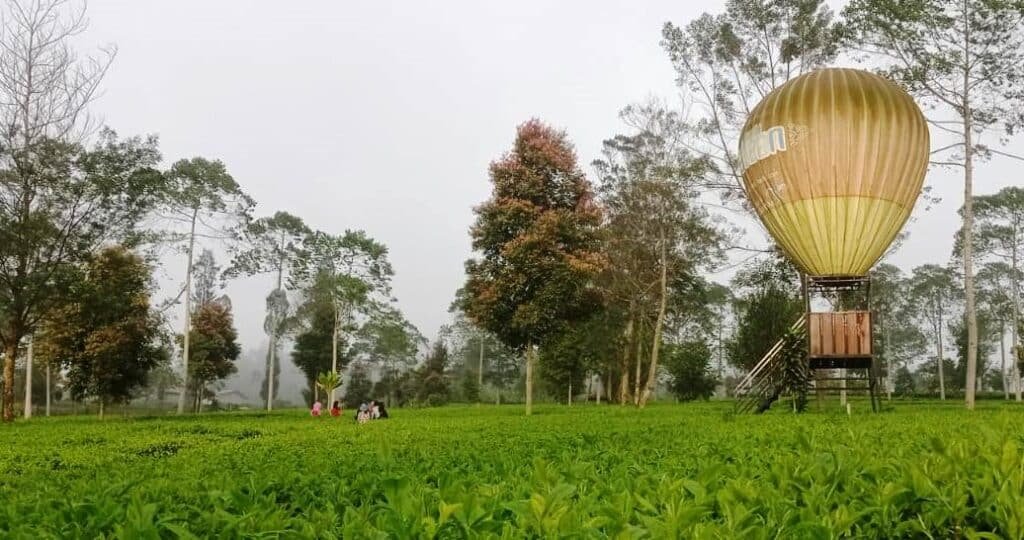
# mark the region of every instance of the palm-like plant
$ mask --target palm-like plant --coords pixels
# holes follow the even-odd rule
[[[319,374],[316,381],[317,386],[323,389],[323,390],[328,397],[327,403],[329,408],[334,401],[334,390],[341,386],[341,377],[336,371],[330,371]]]

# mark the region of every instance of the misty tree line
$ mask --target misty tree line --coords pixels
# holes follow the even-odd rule
[[[821,0],[729,0],[721,13],[706,13],[684,25],[664,24],[661,42],[677,75],[682,107],[653,101],[625,108],[621,116],[629,131],[605,141],[602,158],[594,162],[590,178],[581,170],[567,135],[534,119],[520,125],[512,149],[490,165],[492,196],[476,208],[477,219],[470,232],[476,257],[467,262],[466,288],[457,299],[457,327],[469,322],[460,342],[467,351],[464,371],[474,372],[469,344],[494,342],[525,358],[524,392],[529,415],[535,372],[550,395],[570,401],[586,387],[605,391],[606,398],[643,407],[662,383],[681,399],[705,398],[726,376],[725,365],[749,370],[801,314],[798,270],[778,251],[752,249],[728,217],[753,214],[744,197],[736,152],[739,134],[750,111],[765,96],[793,77],[821,67],[852,62],[880,72],[910,92],[922,106],[933,129],[932,168],[963,172],[962,224],[948,265],[924,265],[905,273],[883,261],[874,271],[880,359],[897,393],[961,391],[969,408],[982,387],[1020,398],[1020,305],[1024,212],[1021,188],[980,196],[973,191],[979,161],[1024,159],[1006,148],[1024,121],[1024,4],[1007,1],[954,0],[852,0],[838,16]],[[729,285],[711,283],[706,276],[723,267],[726,254],[746,255]],[[923,204],[933,202],[926,188]]]
[[[220,293],[226,280],[253,275],[273,275],[274,286],[268,293],[264,329],[270,339],[262,395],[270,410],[277,392],[282,339],[291,336],[296,343],[293,359],[316,392],[315,380],[325,372],[337,373],[355,358],[382,364],[385,381],[413,359],[421,337],[396,308],[390,293],[391,268],[385,247],[359,230],[339,234],[310,230],[299,217],[282,212],[256,219],[254,203],[220,161],[198,157],[180,160],[163,170],[156,137],[121,137],[108,128],[96,126],[88,112],[104,76],[116,55],[116,47],[103,48],[89,56],[80,56],[70,44],[86,28],[85,7],[62,0],[24,0],[5,3],[0,31],[0,258],[0,341],[3,358],[3,418],[13,421],[16,389],[26,397],[26,416],[33,401],[44,401],[47,413],[55,393],[98,403],[99,410],[152,393],[159,399],[176,390],[179,412],[200,409],[219,381],[233,373],[240,351],[229,298]],[[167,252],[178,253],[186,276],[179,294],[164,302],[154,302],[154,273]],[[212,248],[221,248],[231,255],[224,269],[215,261]],[[169,315],[180,309],[184,324],[172,330]],[[23,384],[15,384],[15,367],[25,363]]]
[[[213,386],[233,370],[239,349],[229,300],[219,293],[222,280],[254,275],[272,275],[264,325],[269,341],[262,396],[273,407],[284,340],[293,340],[291,359],[306,375],[309,397],[333,399],[338,388],[324,376],[349,370],[349,394],[431,404],[457,398],[525,399],[529,411],[536,378],[548,395],[569,400],[582,393],[643,407],[663,385],[684,400],[707,396],[727,366],[746,369],[787,329],[796,315],[796,271],[780,253],[752,248],[728,217],[750,215],[737,166],[737,136],[751,108],[791,77],[840,62],[858,61],[904,86],[923,106],[934,131],[933,167],[964,172],[963,223],[948,265],[912,269],[876,268],[876,281],[892,289],[879,308],[882,359],[898,389],[962,391],[969,407],[979,387],[1019,391],[1019,373],[1021,212],[1019,190],[976,196],[973,188],[979,161],[1020,159],[1006,145],[1024,121],[1024,10],[1018,2],[982,0],[853,0],[838,17],[821,0],[729,0],[722,12],[704,14],[684,25],[665,24],[661,42],[676,73],[684,107],[653,101],[628,107],[621,114],[628,131],[604,141],[602,155],[585,174],[565,133],[533,120],[519,126],[513,148],[489,167],[493,196],[478,207],[470,232],[476,257],[466,263],[467,281],[452,305],[453,322],[417,366],[423,339],[395,306],[386,248],[359,230],[337,234],[309,229],[299,217],[280,212],[256,219],[253,202],[220,162],[199,157],[177,161],[165,170],[155,137],[122,137],[93,123],[87,111],[117,50],[109,47],[81,57],[69,44],[84,28],[84,14],[63,0],[26,0],[7,3],[0,42],[0,342],[3,347],[3,415],[14,419],[15,365],[31,353],[48,387],[58,376],[71,397],[112,405],[134,398],[144,383],[159,393],[178,388],[178,410],[198,409]],[[153,302],[152,272],[165,251],[174,249],[186,276],[181,293],[166,302]],[[747,254],[731,284],[718,284],[706,278],[736,253]],[[217,246],[231,254],[221,270],[207,250]],[[173,309],[185,319],[179,328],[167,327]]]

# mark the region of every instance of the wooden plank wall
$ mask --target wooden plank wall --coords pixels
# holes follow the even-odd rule
[[[811,357],[845,357],[868,356],[872,354],[871,347],[871,321],[870,312],[864,311],[847,311],[843,312],[811,313],[809,318],[810,352]]]

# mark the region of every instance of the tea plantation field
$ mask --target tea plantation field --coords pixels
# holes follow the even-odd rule
[[[0,427],[0,537],[7,538],[739,538],[1024,538],[1024,406],[988,402],[972,414],[955,404],[898,404],[878,415],[818,412],[797,416],[777,410],[763,417],[732,417],[728,403],[657,405],[642,411],[612,406],[544,406],[531,418],[522,417],[520,407],[455,407],[426,410],[395,410],[391,419],[357,426],[351,419],[312,419],[303,411],[137,419],[49,418]]]

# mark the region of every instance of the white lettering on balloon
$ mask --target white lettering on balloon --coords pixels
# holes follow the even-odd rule
[[[768,157],[787,149],[786,132],[784,126],[774,126],[763,132],[758,124],[743,134],[739,146],[739,164],[741,174],[745,173],[747,169],[756,163]]]

